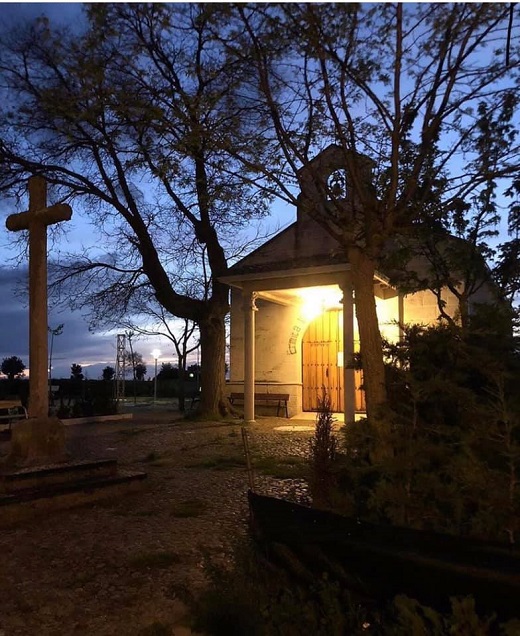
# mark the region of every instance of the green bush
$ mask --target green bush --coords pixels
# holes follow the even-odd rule
[[[451,634],[462,636],[490,636],[494,635],[509,636],[517,636],[520,632],[520,622],[514,619],[502,624],[494,615],[489,617],[480,617],[477,613],[473,597],[450,598],[451,611],[443,614],[404,595],[396,596],[387,612],[388,616],[386,632],[389,636],[445,636]]]
[[[518,343],[507,330],[502,334],[483,328],[483,321],[476,318],[471,329],[464,332],[454,325],[423,328],[416,326],[407,329],[402,343],[387,346],[389,395],[386,423],[393,453],[375,466],[370,460],[370,451],[377,438],[368,421],[360,422],[347,427],[342,465],[338,469],[337,490],[348,495],[343,512],[376,521],[513,543],[517,541],[520,530],[520,487],[516,477],[520,472],[520,396],[517,388],[520,375],[520,359]]]
[[[94,415],[110,415],[116,413],[117,409],[117,405],[113,396],[114,391],[113,382],[109,381],[88,381],[87,389],[88,393],[88,397],[91,404],[91,408]]]
[[[362,633],[362,627],[366,622],[366,613],[359,605],[355,605],[347,592],[325,574],[307,585],[297,584],[280,568],[267,561],[255,543],[244,542],[235,546],[233,566],[216,565],[207,560],[205,569],[209,580],[209,585],[203,594],[193,603],[194,629],[213,636],[296,636],[300,635],[327,636]]]
[[[196,599],[191,598],[193,622],[192,628],[212,636],[350,636],[446,636],[453,633],[462,636],[518,636],[520,621],[514,619],[502,624],[495,616],[479,617],[472,597],[450,599],[451,609],[443,613],[404,595],[396,596],[393,600],[379,604],[368,599],[356,599],[327,573],[309,578],[305,583],[290,576],[286,570],[267,559],[256,544],[245,541],[235,546],[232,565],[216,564],[207,559],[205,569],[208,579],[207,589]]]
[[[309,443],[310,483],[314,506],[330,506],[332,494],[336,489],[336,481],[334,473],[334,463],[336,458],[337,440],[333,432],[333,426],[334,420],[330,398],[324,390],[318,401],[318,410],[314,434]]]

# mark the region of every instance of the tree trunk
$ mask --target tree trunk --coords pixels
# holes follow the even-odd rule
[[[348,255],[352,268],[352,280],[355,297],[355,306],[359,332],[362,363],[364,372],[364,380],[367,409],[367,417],[371,417],[385,405],[387,398],[382,343],[377,315],[374,288],[375,263],[358,248],[351,248]]]
[[[225,374],[225,332],[224,313],[220,314],[213,314],[199,323],[201,354],[201,374],[200,415],[208,419],[219,418],[228,412],[224,396]]]
[[[463,292],[457,296],[460,325],[463,332],[466,334],[469,327],[469,307],[468,294]]]
[[[381,336],[379,328],[374,290],[375,261],[360,249],[355,247],[348,249],[348,255],[352,270],[352,280],[355,298],[355,309],[359,332],[361,357],[366,401],[367,418],[379,435],[371,458],[376,461],[383,458],[389,454],[387,423],[384,418],[387,398],[384,362]]]
[[[186,366],[186,358],[182,355],[178,355],[178,408],[179,412],[184,413],[185,409],[185,398]]]

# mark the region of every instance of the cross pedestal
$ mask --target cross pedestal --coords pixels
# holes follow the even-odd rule
[[[47,205],[47,185],[44,177],[34,176],[29,179],[29,208],[27,212],[10,215],[6,221],[7,229],[13,231],[29,230],[29,386],[30,390],[28,410],[29,419],[13,426],[11,452],[11,460],[32,463],[40,461],[58,460],[65,456],[65,442],[63,424],[56,418],[49,418],[48,409],[48,352],[47,281],[47,226],[58,222],[70,220],[72,213],[70,206],[65,204]]]

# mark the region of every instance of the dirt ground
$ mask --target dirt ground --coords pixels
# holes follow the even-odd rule
[[[134,415],[134,420],[67,426],[68,446],[75,458],[116,457],[122,468],[144,471],[149,475],[137,492],[69,510],[41,515],[28,522],[0,530],[0,636],[67,636],[77,634],[97,636],[147,636],[169,633],[179,636],[190,634],[188,609],[183,602],[185,590],[196,593],[205,583],[204,559],[228,560],[233,540],[247,532],[247,473],[245,469],[240,423],[192,422],[178,419],[178,414],[169,410],[141,411]],[[247,429],[253,461],[306,455],[310,430],[279,431],[275,428],[288,423],[283,419],[265,417]],[[308,496],[305,482],[298,478],[276,479],[257,471],[254,484],[259,492],[303,500]],[[8,453],[8,442],[1,441],[0,456]]]

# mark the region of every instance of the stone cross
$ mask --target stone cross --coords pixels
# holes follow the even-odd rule
[[[47,184],[42,176],[33,176],[28,180],[29,192],[29,208],[27,212],[12,214],[6,220],[6,228],[12,231],[29,230],[29,381],[30,391],[28,415],[32,418],[48,418],[48,340],[47,289],[47,226],[63,221],[70,220],[73,212],[68,204],[58,204],[47,207]]]

